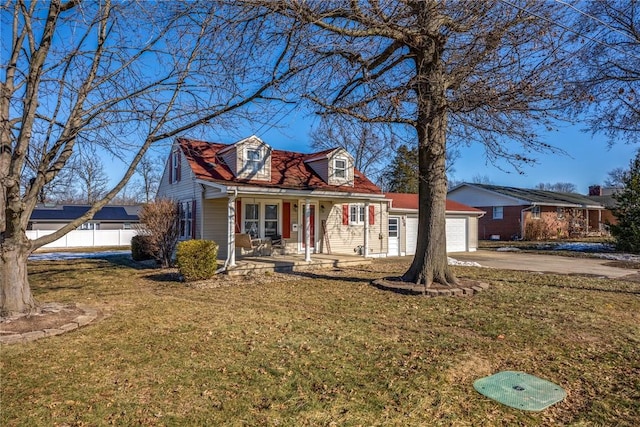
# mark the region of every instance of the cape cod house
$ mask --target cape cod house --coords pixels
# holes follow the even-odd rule
[[[380,189],[355,168],[353,157],[341,147],[308,154],[274,149],[257,137],[252,136],[232,144],[213,143],[179,137],[173,144],[158,191],[158,197],[175,200],[180,206],[180,239],[200,238],[215,241],[219,246],[219,258],[224,259],[226,266],[235,266],[236,255],[265,243],[276,244],[286,253],[304,253],[307,262],[313,253],[360,254],[366,257],[386,256],[388,249],[388,201]]]

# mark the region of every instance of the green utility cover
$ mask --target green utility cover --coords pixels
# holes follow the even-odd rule
[[[542,379],[522,372],[508,371],[504,371],[490,376],[479,379],[474,382],[474,388],[480,393],[505,405],[515,408],[530,411],[540,411],[560,401],[566,397],[566,392],[558,385]]]

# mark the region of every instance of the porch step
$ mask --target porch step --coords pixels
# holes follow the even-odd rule
[[[250,274],[258,274],[270,272],[279,272],[284,273],[288,272],[303,271],[362,265],[367,265],[371,263],[372,259],[357,257],[339,257],[313,258],[309,263],[300,258],[283,256],[277,257],[265,257],[245,258],[237,263],[236,267],[226,271],[226,274],[233,276],[238,276]]]

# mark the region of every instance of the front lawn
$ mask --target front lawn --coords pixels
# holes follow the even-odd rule
[[[402,272],[409,259],[375,260],[372,266],[298,275],[268,274],[239,281],[224,278],[190,286],[174,281],[174,275],[121,262],[98,260],[31,263],[31,278],[36,298],[42,301],[73,302],[95,306],[105,317],[77,331],[28,344],[0,347],[0,426],[193,425],[429,425],[481,426],[496,425],[640,425],[640,284],[613,280],[536,274],[456,266],[458,275],[488,282],[492,287],[473,297],[425,298],[382,291],[368,284],[370,279]],[[525,412],[505,407],[478,394],[473,388],[473,380],[504,370],[523,371],[562,385],[568,398],[541,412]]]

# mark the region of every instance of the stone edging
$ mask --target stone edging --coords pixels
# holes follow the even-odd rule
[[[474,281],[473,285],[448,288],[427,289],[425,290],[423,285],[417,285],[413,283],[402,282],[385,279],[376,279],[371,282],[371,284],[382,290],[386,290],[409,295],[423,295],[427,297],[461,296],[471,296],[484,290],[489,288],[489,284],[484,282],[478,282]]]
[[[79,328],[85,326],[93,321],[97,318],[97,310],[91,307],[82,305],[75,306],[84,312],[83,313],[70,322],[55,328],[27,332],[19,334],[4,335],[0,336],[0,344],[5,345],[28,342],[43,338],[62,334]]]

